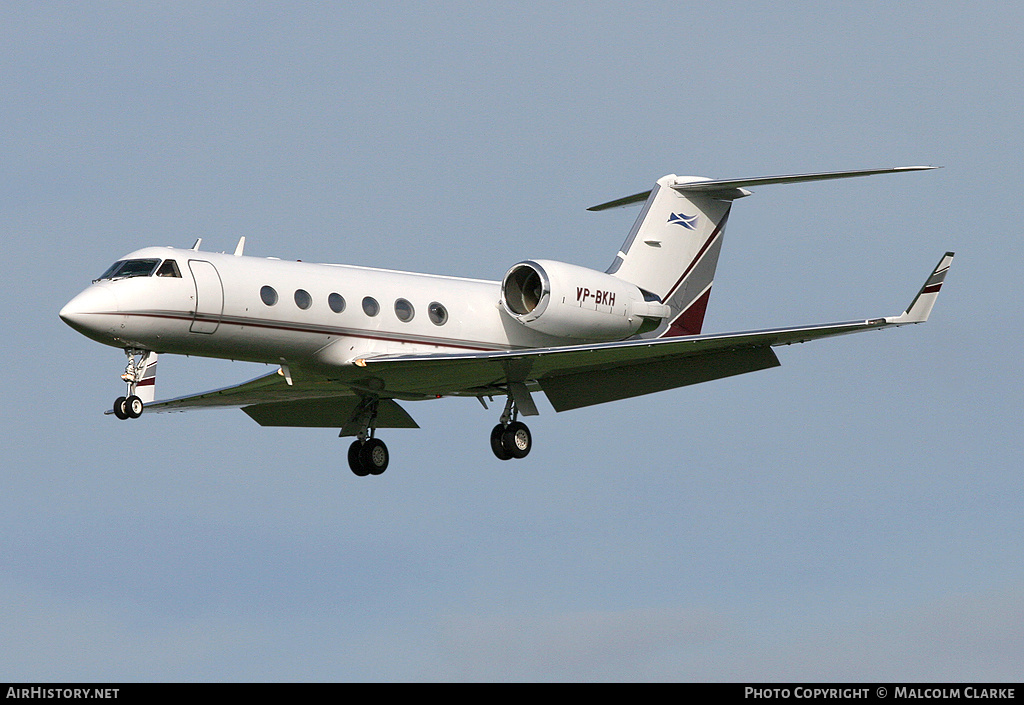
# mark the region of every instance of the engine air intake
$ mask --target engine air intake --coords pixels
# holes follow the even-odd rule
[[[513,312],[520,315],[530,314],[537,308],[546,292],[544,278],[541,272],[526,263],[515,266],[506,276],[503,289],[503,294],[508,308]]]

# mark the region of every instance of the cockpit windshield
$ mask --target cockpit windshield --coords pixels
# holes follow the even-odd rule
[[[116,262],[98,278],[94,281],[128,278],[152,275],[160,261],[159,259],[138,259],[136,260],[122,260]]]

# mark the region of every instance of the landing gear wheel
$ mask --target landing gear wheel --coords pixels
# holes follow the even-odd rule
[[[501,444],[505,452],[514,458],[520,459],[526,457],[530,451],[532,446],[532,438],[528,427],[522,422],[514,421],[507,426],[501,436]]]
[[[116,417],[121,420],[125,420],[129,418],[126,408],[126,397],[121,396],[114,401],[113,408],[113,412]]]
[[[133,395],[128,397],[124,403],[124,411],[129,418],[138,418],[142,415],[144,408],[144,404],[138,396]]]
[[[363,446],[363,441],[355,440],[350,446],[348,452],[348,460],[350,468],[356,476],[363,477],[369,475],[369,470],[364,467],[360,460],[360,452]]]
[[[359,460],[362,467],[371,475],[380,475],[386,470],[389,462],[389,454],[386,445],[382,440],[375,438],[370,438],[363,443],[359,453]]]
[[[509,460],[513,456],[505,450],[502,440],[502,437],[505,431],[505,425],[498,423],[492,430],[490,437],[490,442],[491,448],[496,457],[501,460]]]

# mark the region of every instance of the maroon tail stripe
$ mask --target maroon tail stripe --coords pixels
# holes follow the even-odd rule
[[[670,326],[660,337],[670,337],[694,335],[698,335],[701,331],[710,295],[711,289],[709,288],[672,322]]]

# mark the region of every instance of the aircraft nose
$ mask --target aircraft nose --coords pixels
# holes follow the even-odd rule
[[[105,287],[99,286],[92,286],[83,291],[66,304],[59,313],[60,318],[77,331],[91,337],[104,331],[109,325],[111,321],[110,314],[117,313],[118,309],[117,301],[113,293]]]

